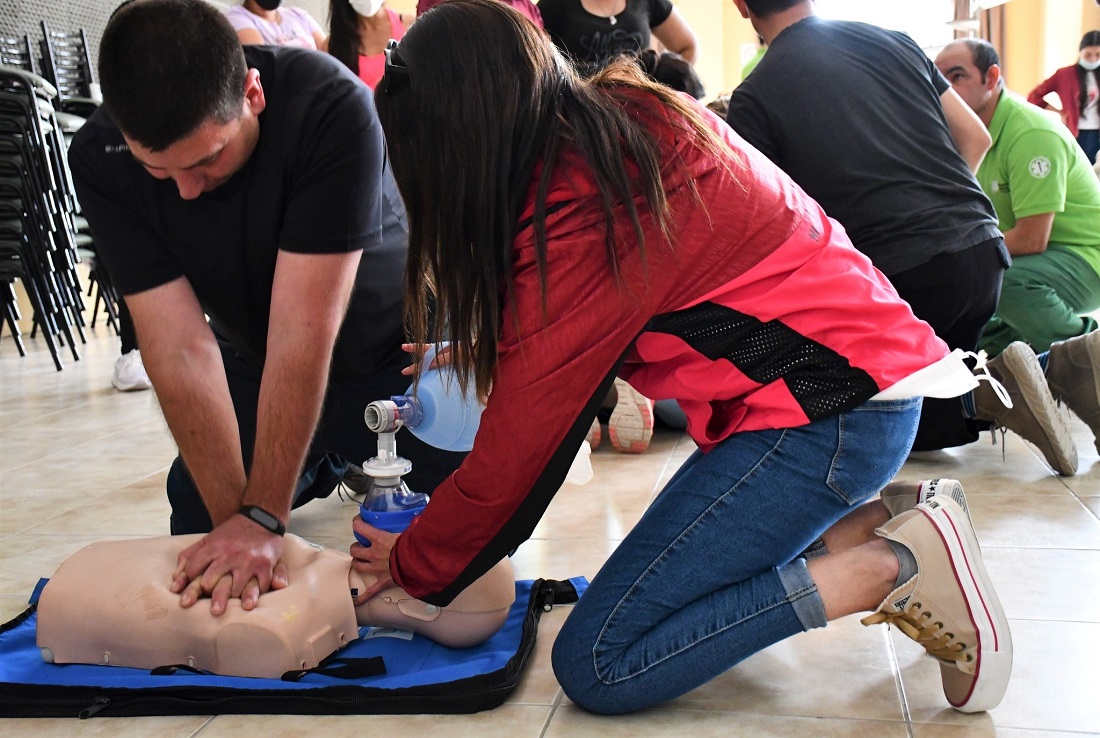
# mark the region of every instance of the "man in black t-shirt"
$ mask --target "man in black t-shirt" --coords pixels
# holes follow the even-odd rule
[[[784,170],[845,227],[853,243],[888,277],[903,299],[953,348],[975,352],[982,329],[996,308],[1003,273],[1010,262],[993,209],[973,175],[990,144],[988,133],[915,42],[906,35],[865,24],[819,19],[810,0],[733,0],[744,17],[750,20],[769,48],[757,67],[732,93],[726,120],[732,128]],[[914,446],[915,451],[959,446],[974,441],[994,416],[982,408],[972,411],[959,400],[925,400]],[[1064,439],[1030,437],[1039,447],[1064,446]],[[1053,436],[1059,418],[1043,416],[1037,423]],[[1052,455],[1067,459],[1071,449],[1061,448]],[[1048,395],[1050,390],[1036,385],[1027,389]]]
[[[168,479],[173,533],[212,532],[185,553],[173,587],[185,606],[210,593],[215,614],[234,596],[250,609],[263,591],[285,584],[280,534],[292,507],[332,491],[350,461],[360,462],[374,453],[373,438],[362,421],[366,403],[405,391],[401,296],[407,243],[403,212],[392,179],[382,177],[383,142],[369,90],[330,56],[305,50],[241,46],[228,20],[202,0],[139,0],[119,10],[105,29],[99,57],[104,104],[72,141],[70,161],[79,196],[101,254],[133,314],[146,366],[180,453]],[[414,461],[413,487],[432,490],[460,461],[461,455],[435,451],[406,435],[400,450]]]

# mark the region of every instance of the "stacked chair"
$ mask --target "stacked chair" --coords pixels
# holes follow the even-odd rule
[[[78,234],[74,218],[77,208],[72,182],[65,157],[66,145],[53,105],[59,96],[55,86],[27,69],[0,65],[0,319],[10,327],[21,353],[23,348],[15,321],[19,314],[14,304],[12,282],[18,279],[24,287],[33,309],[32,339],[40,330],[51,352],[57,370],[64,367],[63,355],[66,345],[74,360],[81,358],[76,341],[85,342],[81,285],[75,267],[79,261],[78,246],[91,246],[90,236]]]
[[[118,331],[117,294],[106,272],[96,263],[93,240],[86,221],[80,214],[66,158],[67,143],[100,103],[85,31],[60,32],[41,22],[40,58],[35,56],[30,36],[0,38],[0,335],[6,324],[21,355],[26,353],[18,322],[20,318],[14,282],[22,284],[33,311],[31,338],[42,332],[57,369],[63,369],[66,351],[79,360],[78,342],[85,342],[82,289],[75,265],[84,259],[90,268],[87,295],[93,297],[92,327],[102,307],[108,326]]]

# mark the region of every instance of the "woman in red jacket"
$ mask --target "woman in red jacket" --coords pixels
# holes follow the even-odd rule
[[[1058,112],[1087,155],[1090,164],[1096,163],[1097,154],[1100,149],[1100,117],[1098,73],[1100,66],[1100,31],[1093,30],[1084,35],[1079,46],[1080,55],[1078,63],[1060,69],[1030,92],[1028,96],[1028,101],[1042,108]],[[1062,108],[1055,108],[1043,98],[1053,91],[1058,97]]]
[[[413,23],[400,45],[392,45],[375,100],[411,225],[406,284],[407,327],[418,342],[450,337],[457,375],[488,400],[473,449],[409,529],[398,537],[354,522],[372,546],[352,545],[356,571],[399,583],[416,597],[441,606],[533,534],[616,375],[649,397],[678,399],[698,447],[595,576],[555,641],[552,666],[566,694],[586,710],[625,713],[680,696],[772,643],[850,613],[877,609],[865,623],[894,622],[940,660],[946,697],[960,711],[987,710],[1002,698],[1011,665],[1011,640],[966,513],[953,499],[908,497],[894,509],[874,497],[902,466],[914,437],[922,395],[967,391],[975,379],[816,204],[793,181],[696,101],[647,79],[635,63],[623,60],[584,80],[533,25],[498,0],[447,0]]]

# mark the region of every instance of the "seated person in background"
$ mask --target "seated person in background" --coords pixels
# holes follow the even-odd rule
[[[327,42],[323,29],[304,9],[282,5],[282,0],[246,0],[240,5],[231,7],[224,13],[236,30],[242,44],[286,46],[296,46],[311,49],[325,49]]]
[[[68,557],[45,587],[38,602],[37,643],[45,660],[55,663],[105,664],[146,669],[182,664],[223,675],[278,679],[286,671],[314,668],[327,656],[358,637],[358,626],[377,626],[417,632],[448,647],[463,648],[483,643],[502,627],[514,600],[515,586],[511,564],[506,557],[468,587],[448,607],[436,607],[414,599],[395,585],[361,604],[353,605],[353,598],[374,580],[356,573],[348,554],[320,548],[294,535],[286,535],[284,553],[291,584],[265,596],[255,609],[247,612],[236,601],[219,617],[203,607],[182,609],[170,588],[178,554],[201,536],[184,536],[97,542]]]
[[[612,58],[621,54],[637,55],[651,46],[651,33],[668,50],[678,54],[691,64],[696,62],[698,42],[691,28],[669,0],[540,0],[539,7],[546,29],[554,43],[576,66],[582,74],[592,74],[605,66]]]
[[[544,27],[543,19],[538,5],[532,0],[500,0],[528,18],[540,28]],[[418,0],[417,7],[417,15],[418,17],[445,0]]]
[[[810,0],[733,0],[768,45],[768,51],[751,75],[733,91],[726,119],[730,126],[780,167],[845,228],[855,247],[864,252],[920,317],[952,348],[976,352],[982,330],[996,309],[1003,272],[1010,262],[991,204],[973,176],[991,141],[988,133],[918,45],[906,35],[866,24],[821,19]],[[969,444],[995,421],[1036,445],[1058,473],[1075,474],[1077,457],[1064,415],[1059,413],[1033,356],[1022,346],[990,368],[1018,402],[1008,411],[986,384],[975,390],[970,404],[958,398],[925,400],[913,450],[932,450]]]
[[[1025,342],[1037,353],[1053,394],[1089,424],[1100,448],[1100,402],[1097,397],[1096,377],[1100,376],[1100,340],[1095,319],[1088,314],[1100,309],[1100,185],[1087,158],[1066,127],[1006,89],[996,50],[986,41],[965,38],[947,45],[936,58],[936,65],[988,128],[994,141],[976,176],[994,204],[1014,264],[1005,274],[1000,303],[981,339],[981,347],[994,356],[1015,341]]]
[[[382,77],[385,63],[384,52],[387,43],[390,39],[399,40],[404,36],[406,26],[414,19],[384,7],[383,0],[330,0],[330,33],[327,50],[373,89]]]

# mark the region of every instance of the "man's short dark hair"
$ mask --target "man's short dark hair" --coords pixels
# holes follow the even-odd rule
[[[107,25],[102,38],[98,68],[106,111],[125,135],[153,151],[162,151],[195,131],[208,120],[226,123],[239,117],[243,109],[244,83],[247,67],[240,42],[232,26],[221,12],[203,0],[136,0],[118,9]]]
[[[807,0],[746,0],[746,5],[752,14],[758,18],[764,19],[789,9],[806,1]]]
[[[973,63],[982,76],[983,83],[990,68],[994,65],[1000,67],[1001,63],[1000,58],[995,48],[987,41],[977,38],[970,37],[959,40],[970,50]]]

